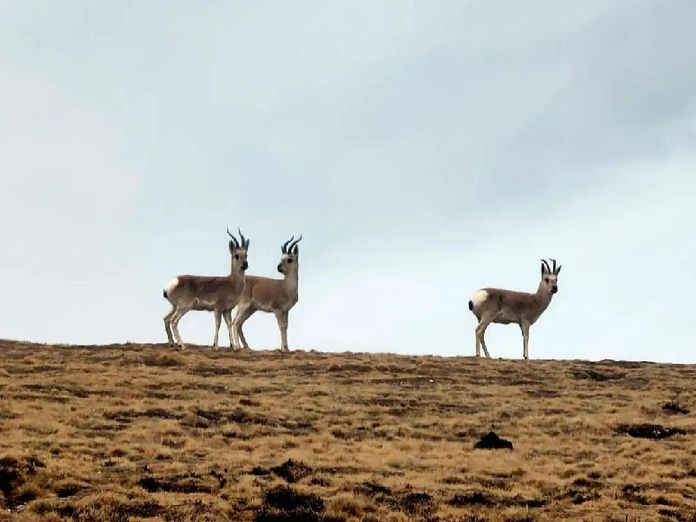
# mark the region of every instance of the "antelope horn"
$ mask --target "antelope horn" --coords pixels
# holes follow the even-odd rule
[[[228,226],[227,228],[227,232],[233,241],[236,248],[239,248],[239,243],[235,236],[230,232]]]
[[[287,249],[291,252],[294,247],[302,240],[302,235],[300,235],[300,237],[292,243],[290,245]]]
[[[240,228],[238,226],[238,231],[241,239],[241,243],[245,249],[248,245],[248,241],[243,235]]]
[[[541,259],[541,260],[545,267],[547,272],[550,273],[551,273],[551,271],[550,267],[548,263],[545,259]]]
[[[283,254],[286,254],[287,252],[287,247],[294,239],[294,234],[290,239],[283,244],[281,248]]]
[[[554,273],[555,275],[556,271],[557,263],[555,259],[550,259],[553,263],[553,268],[552,273]]]

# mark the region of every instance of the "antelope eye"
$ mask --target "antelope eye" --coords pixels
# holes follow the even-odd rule
[[[545,282],[548,283],[549,283],[549,278],[545,278]]]
[[[288,260],[287,258],[287,263],[290,264],[294,261],[293,260],[289,258]]]
[[[235,254],[235,259],[240,259],[240,258],[239,254]]]

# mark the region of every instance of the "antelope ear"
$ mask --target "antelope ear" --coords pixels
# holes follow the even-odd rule
[[[556,270],[555,274],[558,275],[560,273],[562,266],[563,265],[559,265]]]
[[[249,250],[248,249],[250,244],[250,239],[246,239],[245,244],[245,249]]]
[[[296,244],[295,247],[294,246],[293,252],[296,256],[299,255],[299,248]]]
[[[542,276],[547,273],[545,265],[542,260],[541,267],[541,272]]]
[[[234,245],[233,241],[230,240],[229,243],[229,249],[230,253],[233,253],[235,249],[235,245]]]

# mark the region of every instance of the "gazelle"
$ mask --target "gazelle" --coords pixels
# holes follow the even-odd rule
[[[469,308],[477,318],[479,322],[475,330],[476,338],[476,356],[480,356],[480,350],[482,346],[486,356],[490,357],[485,343],[484,336],[486,329],[490,323],[506,324],[514,323],[520,326],[523,337],[523,357],[528,360],[528,351],[529,329],[537,320],[550,304],[552,297],[558,290],[557,281],[561,266],[556,266],[556,260],[551,259],[554,268],[550,267],[548,262],[542,259],[541,272],[541,280],[536,293],[527,293],[491,288],[480,289],[474,294],[469,302]]]
[[[298,243],[303,239],[301,235],[296,241],[293,236],[281,246],[282,256],[276,269],[285,276],[281,279],[252,276],[246,276],[246,285],[238,304],[233,326],[236,338],[236,348],[250,349],[242,331],[243,323],[254,313],[258,310],[275,314],[281,334],[281,351],[288,351],[287,332],[289,311],[298,301],[298,286],[299,252]]]
[[[215,332],[213,346],[217,350],[221,315],[225,318],[229,334],[231,347],[234,347],[231,316],[231,310],[236,306],[245,285],[245,271],[248,267],[247,256],[250,240],[244,237],[239,229],[240,242],[227,228],[227,232],[230,237],[229,246],[231,257],[231,271],[229,276],[218,277],[183,275],[174,278],[166,286],[163,293],[164,297],[169,300],[173,307],[170,313],[164,317],[165,328],[170,346],[174,346],[172,331],[179,347],[184,348],[178,329],[178,323],[189,310],[213,311],[215,316]]]

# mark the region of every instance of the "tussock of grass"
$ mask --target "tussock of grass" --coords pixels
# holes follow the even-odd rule
[[[359,521],[465,520],[469,521],[591,519],[689,520],[694,517],[696,486],[696,419],[696,369],[692,366],[610,362],[513,361],[316,353],[233,353],[200,347],[177,353],[157,344],[96,347],[44,346],[0,341],[0,521],[108,520]],[[513,443],[514,450],[476,450],[473,445],[491,430]]]

